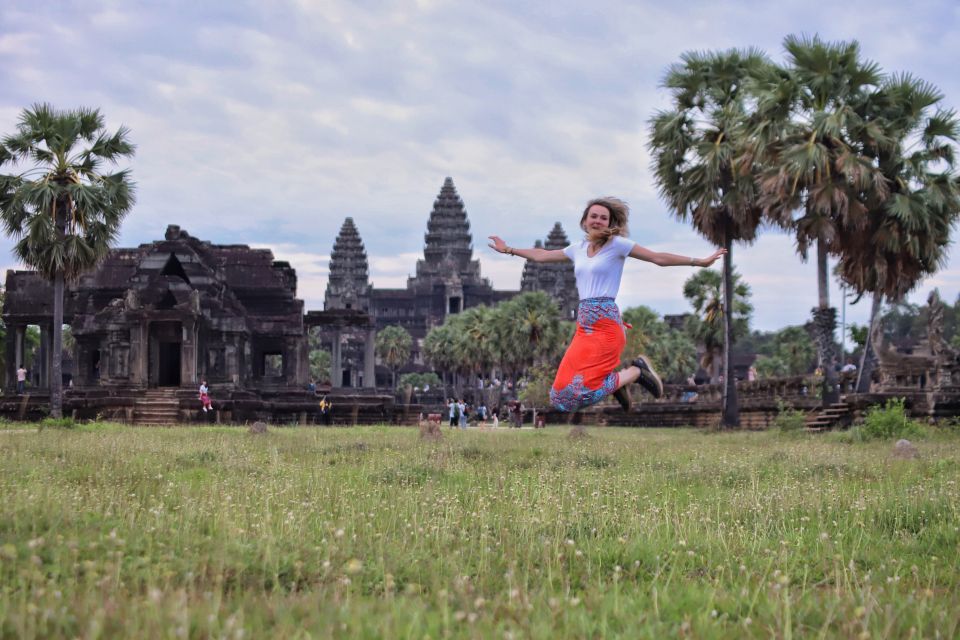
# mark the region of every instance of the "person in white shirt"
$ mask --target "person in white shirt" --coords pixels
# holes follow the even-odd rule
[[[557,409],[568,413],[596,403],[612,393],[627,412],[630,408],[630,397],[626,386],[636,381],[658,399],[663,393],[663,385],[647,358],[642,355],[637,356],[628,367],[618,371],[621,353],[626,343],[625,326],[614,300],[619,290],[625,260],[628,256],[662,266],[708,267],[727,252],[721,248],[708,257],[699,259],[649,250],[627,239],[629,210],[626,203],[616,198],[607,197],[590,200],[582,214],[580,226],[587,235],[581,242],[575,242],[563,249],[550,250],[541,248],[518,249],[510,247],[497,235],[490,236],[490,247],[499,252],[518,256],[534,262],[573,262],[580,301],[575,335],[562,360],[550,392],[551,403]]]

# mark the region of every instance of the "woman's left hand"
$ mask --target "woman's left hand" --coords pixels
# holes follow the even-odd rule
[[[721,248],[716,251],[710,256],[701,260],[702,264],[698,266],[707,267],[712,265],[715,261],[727,253],[726,249]]]

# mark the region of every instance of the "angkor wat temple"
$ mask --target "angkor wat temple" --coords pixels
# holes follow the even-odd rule
[[[495,290],[481,274],[479,261],[474,259],[469,220],[451,179],[446,178],[428,219],[423,258],[404,289],[380,289],[372,287],[363,243],[351,218],[346,219],[333,246],[324,310],[305,312],[303,301],[296,297],[296,272],[288,263],[275,260],[271,251],[242,245],[218,245],[192,237],[175,224],[167,228],[164,239],[132,248],[113,249],[99,267],[66,287],[63,321],[71,326],[76,346],[63,407],[79,416],[107,415],[137,422],[174,422],[197,414],[196,390],[200,380],[207,379],[226,420],[266,419],[295,420],[314,410],[316,400],[306,389],[309,376],[308,332],[315,326],[321,345],[332,352],[332,386],[366,398],[385,413],[392,404],[392,392],[376,393],[375,330],[395,324],[408,329],[415,341],[412,367],[424,368],[418,342],[448,316],[478,305],[493,305],[520,292]],[[15,370],[24,361],[26,328],[32,324],[40,328],[40,346],[32,363],[35,400],[43,401],[51,369],[52,285],[33,271],[8,271],[3,312],[6,331],[5,397],[15,398]],[[572,265],[526,265],[520,290],[544,290],[554,295],[567,318],[577,305]],[[558,223],[547,238],[547,247],[566,246],[566,238]],[[381,371],[381,384],[389,381],[385,370]]]
[[[443,323],[447,316],[480,305],[492,306],[516,295],[520,292],[495,290],[486,278],[481,277],[479,260],[474,259],[471,233],[466,211],[450,177],[445,181],[429,215],[425,237],[423,259],[417,261],[415,276],[409,277],[406,288],[374,288],[369,279],[368,261],[362,240],[352,218],[346,218],[334,243],[325,298],[325,313],[338,312],[340,317],[369,315],[376,329],[397,325],[404,327],[415,340],[409,370],[426,370],[420,351],[420,343],[430,329]],[[361,367],[371,335],[362,327],[358,330],[340,323],[335,328],[322,330],[321,344],[334,355],[333,377],[335,386],[362,387],[370,383],[369,372],[364,378]],[[545,291],[556,299],[564,317],[572,318],[577,308],[578,300],[572,263],[537,264],[528,261],[523,272],[520,291]],[[562,248],[570,244],[558,222],[548,234],[546,248]],[[389,385],[389,373],[382,368],[376,382],[378,386]],[[538,239],[535,246],[545,246]]]

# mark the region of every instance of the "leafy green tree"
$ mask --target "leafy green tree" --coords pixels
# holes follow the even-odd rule
[[[554,300],[545,292],[526,292],[498,305],[495,317],[496,327],[495,337],[502,367],[512,375],[515,383],[518,374],[532,366],[555,362],[563,352],[567,342],[569,326],[561,322],[559,310]]]
[[[451,318],[457,329],[458,348],[457,352],[462,362],[460,367],[474,375],[482,378],[496,363],[498,359],[495,349],[496,345],[496,327],[493,321],[494,315],[493,310],[485,306],[471,308]]]
[[[332,363],[332,354],[327,349],[312,349],[309,355],[309,366],[311,376],[320,384],[330,384],[332,379],[331,371]]]
[[[104,119],[97,109],[59,111],[47,104],[39,104],[23,111],[15,134],[4,137],[0,146],[0,167],[13,164],[21,172],[0,175],[0,216],[6,233],[15,239],[14,253],[24,263],[52,281],[54,290],[53,311],[52,368],[50,379],[50,411],[53,418],[60,418],[62,411],[62,341],[64,284],[95,266],[107,253],[117,236],[121,222],[134,204],[134,186],[128,169],[107,172],[105,168],[133,155],[134,147],[128,140],[128,130],[123,126],[113,133],[106,132]]]
[[[762,377],[793,376],[806,374],[812,369],[816,362],[816,350],[815,345],[806,328],[798,326],[784,328],[775,334],[771,342],[757,360],[755,364],[758,374]]]
[[[677,383],[682,383],[698,369],[697,350],[696,345],[686,332],[667,328],[650,350],[649,353],[662,377],[666,381]]]
[[[396,388],[396,380],[398,369],[409,361],[412,349],[412,337],[406,329],[398,325],[391,325],[377,332],[375,340],[375,352],[378,358],[392,371],[392,388]]]
[[[626,367],[637,354],[646,354],[652,361],[654,366],[665,381],[682,382],[697,369],[696,346],[690,337],[683,332],[672,330],[655,311],[648,307],[642,305],[626,309],[623,313],[624,322],[633,326],[627,332],[627,343],[623,355],[623,363]]]
[[[416,372],[409,372],[401,375],[399,379],[398,388],[402,389],[408,386],[416,390],[424,390],[428,388],[439,388],[442,384],[440,378],[433,372],[420,373]]]
[[[770,61],[758,51],[729,50],[724,52],[685,53],[682,62],[669,67],[664,84],[671,92],[671,108],[656,114],[651,122],[650,144],[657,186],[676,217],[692,224],[697,231],[715,245],[726,249],[723,273],[733,273],[733,242],[754,242],[761,220],[756,179],[761,171],[755,160],[752,128],[755,80],[769,73]],[[739,425],[739,411],[733,375],[727,375],[723,399],[723,424],[728,427]],[[736,334],[728,314],[721,314],[725,370],[732,372],[731,353]],[[727,278],[724,285],[723,308],[734,308],[733,281]]]
[[[799,253],[805,261],[811,244],[817,244],[818,304],[813,311],[819,360],[825,371],[822,394],[824,405],[837,401],[835,339],[836,311],[829,303],[827,255],[844,253],[842,239],[855,229],[862,229],[867,217],[866,199],[885,199],[888,185],[866,152],[866,144],[877,144],[884,136],[882,128],[865,117],[865,107],[882,76],[876,63],[862,60],[857,42],[826,43],[818,37],[788,36],[784,42],[789,66],[771,72],[759,93],[755,143],[765,167],[760,183],[765,212],[771,221],[794,232]]]
[[[623,311],[622,316],[624,322],[632,327],[626,331],[626,344],[622,356],[622,363],[625,367],[638,355],[642,354],[649,355],[651,350],[663,337],[668,329],[657,312],[647,306],[642,305],[629,308]]]
[[[734,340],[749,334],[749,318],[753,308],[749,301],[751,293],[749,286],[741,282],[739,275],[734,272],[729,277],[733,311],[729,322],[726,321],[724,301],[724,278],[719,272],[709,269],[701,269],[688,279],[684,285],[683,294],[694,308],[695,313],[687,319],[686,330],[693,339],[704,346],[704,354],[701,360],[701,366],[711,373],[711,379],[716,383],[720,370],[720,357],[723,352],[725,336],[728,326]]]
[[[862,229],[842,229],[841,243],[844,249],[836,268],[841,278],[859,294],[872,293],[871,326],[877,317],[884,298],[899,301],[925,278],[939,269],[946,261],[951,232],[960,214],[960,191],[958,187],[955,160],[960,124],[955,114],[942,106],[943,95],[932,85],[904,73],[886,78],[865,107],[866,118],[885,133],[876,145],[865,145],[867,155],[878,168],[889,193],[869,192],[866,199],[869,214]],[[873,360],[865,351],[861,363],[858,390],[866,391]]]
[[[0,319],[0,344],[5,344],[6,328],[1,316]],[[0,349],[0,371],[5,372],[6,370],[6,363],[5,361],[6,349]],[[5,297],[5,289],[0,285],[0,310],[3,309]]]

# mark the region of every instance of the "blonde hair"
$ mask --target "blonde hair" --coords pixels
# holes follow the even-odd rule
[[[628,229],[629,207],[627,203],[615,197],[603,197],[590,200],[583,211],[580,223],[581,228],[590,238],[590,233],[587,229],[585,223],[590,208],[595,205],[603,206],[609,213],[609,224],[608,228],[598,233],[598,239],[603,245],[611,238],[615,236],[628,236]]]

